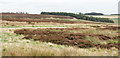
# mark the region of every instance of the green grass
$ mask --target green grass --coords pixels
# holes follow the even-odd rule
[[[37,25],[39,26],[34,25],[32,26],[2,26],[2,28],[15,28],[28,27],[90,27],[92,25]],[[95,24],[95,26],[96,26],[96,25]]]
[[[116,40],[108,40],[107,43],[118,43],[118,39],[114,39]]]
[[[85,38],[85,40],[90,41],[95,44],[101,44],[103,41],[98,38],[94,37],[89,37],[89,36]]]
[[[66,25],[44,25],[42,26],[22,26],[25,27],[69,27]]]
[[[73,30],[69,32],[71,32],[84,34],[90,34],[103,35],[111,37],[115,37],[119,35],[118,34],[117,32],[119,31],[107,30],[101,30],[89,29],[86,29],[82,30]]]
[[[18,28],[23,26],[2,26],[2,28]]]
[[[58,19],[54,18],[51,20],[57,20],[68,21],[80,22],[90,22],[101,23],[108,23],[106,22],[98,22],[86,20],[80,19],[74,19],[76,20],[72,19]],[[52,18],[47,18],[50,19]]]
[[[118,24],[118,18],[115,18],[110,20],[113,20],[115,24]]]
[[[67,25],[49,25],[37,26],[33,25],[35,26],[4,26],[1,28],[15,28],[28,27],[70,27]]]

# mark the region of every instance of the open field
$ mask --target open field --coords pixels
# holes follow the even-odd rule
[[[88,15],[86,16],[91,16],[101,18],[108,18],[114,21],[115,24],[118,24],[118,15]]]
[[[0,29],[2,30],[0,38],[1,38],[2,46],[2,56],[117,56],[118,54],[118,49],[120,49],[118,45],[118,40],[120,37],[118,34],[119,33],[118,31],[120,28],[116,23],[106,23],[96,22],[81,20],[62,18],[53,18],[55,19],[48,18],[34,19],[30,18],[28,19],[24,18],[24,17],[19,19],[17,18],[9,18],[7,17],[2,19],[2,25]],[[8,13],[7,15],[9,16]],[[28,17],[27,15],[26,17]]]
[[[118,18],[118,15],[88,15],[86,16],[90,16],[102,18]]]

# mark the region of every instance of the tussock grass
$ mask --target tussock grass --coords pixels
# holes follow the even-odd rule
[[[2,57],[2,44],[0,39],[0,57]]]
[[[82,49],[74,47],[64,47],[64,46],[61,48],[56,47],[56,46],[51,47],[49,46],[43,45],[37,44],[39,45],[31,44],[27,44],[13,43],[9,44],[5,43],[7,44],[2,44],[4,45],[3,48],[4,51],[2,51],[4,57],[5,56],[117,56],[118,55],[117,52],[118,50],[114,48],[110,49],[111,50],[103,49],[98,49],[94,48],[86,49]]]

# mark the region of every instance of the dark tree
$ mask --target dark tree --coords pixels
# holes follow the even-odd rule
[[[105,15],[101,13],[92,12],[90,13],[85,13],[85,15]]]

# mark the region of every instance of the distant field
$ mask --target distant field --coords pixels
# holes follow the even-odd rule
[[[118,18],[118,16],[116,15],[88,15],[86,16],[90,16],[102,18]]]
[[[118,24],[118,16],[116,15],[88,15],[86,16],[91,16],[101,18],[108,18],[114,21],[115,24]]]
[[[111,18],[111,20],[113,20],[115,24],[118,24],[118,18]]]

